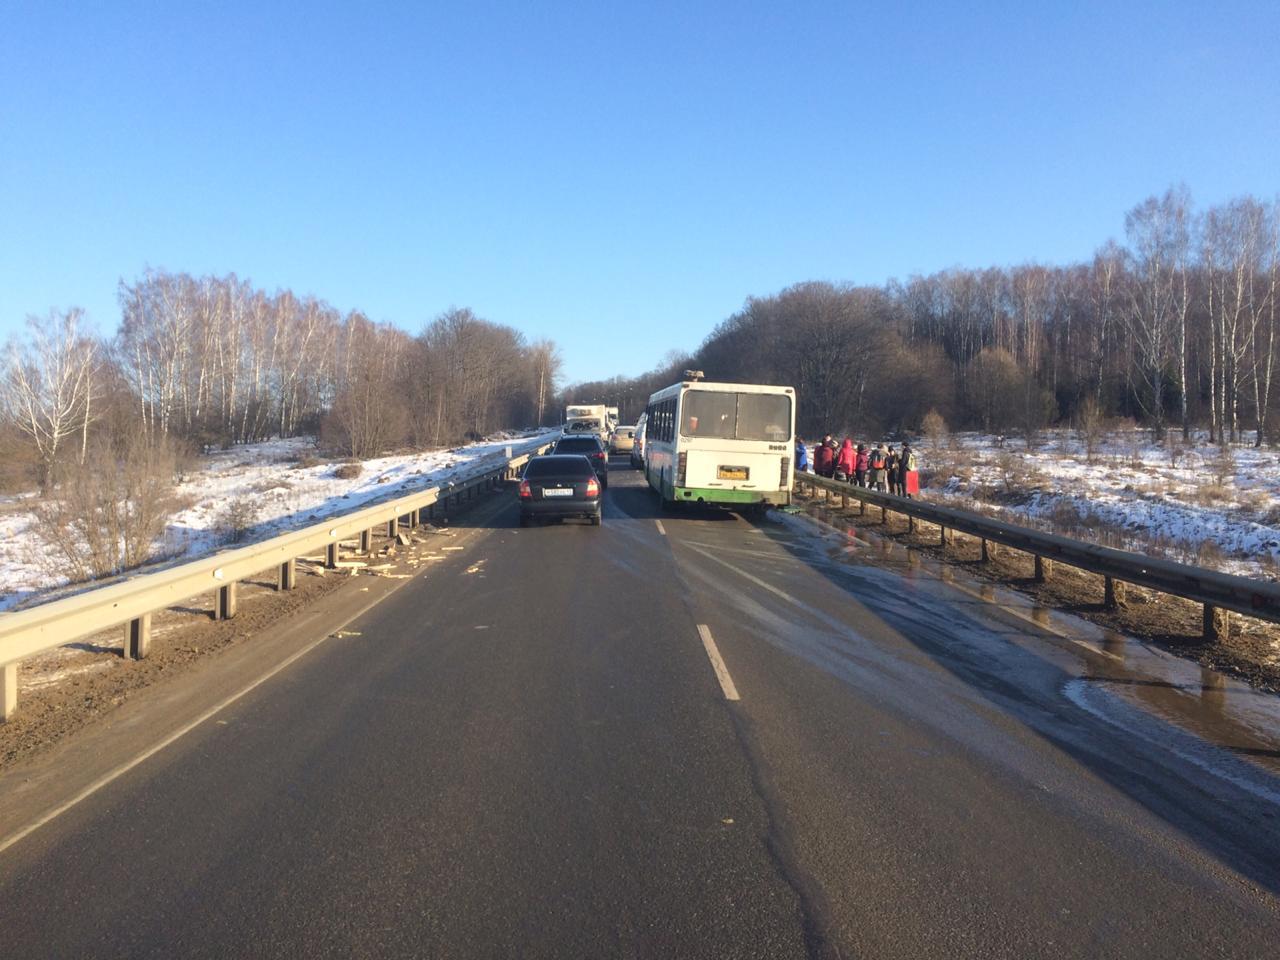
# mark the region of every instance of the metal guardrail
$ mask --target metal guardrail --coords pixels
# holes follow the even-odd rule
[[[1280,584],[1251,579],[1080,541],[1011,524],[974,513],[868,489],[810,474],[797,475],[797,483],[842,496],[844,505],[852,498],[881,509],[884,520],[890,512],[939,526],[942,545],[951,541],[950,531],[959,531],[981,540],[984,561],[992,551],[990,544],[1000,544],[1035,556],[1036,580],[1046,580],[1051,576],[1053,561],[1104,576],[1105,605],[1112,609],[1125,603],[1124,584],[1132,584],[1204,604],[1204,638],[1215,642],[1224,638],[1228,629],[1227,610],[1280,624]]]
[[[247,546],[225,551],[151,573],[147,573],[24,610],[0,614],[0,720],[8,719],[16,708],[19,664],[24,658],[124,624],[124,656],[138,660],[148,653],[151,614],[211,590],[216,593],[215,618],[224,619],[235,615],[237,582],[269,570],[276,570],[278,590],[292,589],[295,583],[295,560],[323,550],[329,568],[337,566],[341,542],[358,538],[361,554],[370,552],[373,530],[383,524],[389,536],[395,536],[401,521],[413,526],[433,518],[436,506],[475,497],[475,491],[496,486],[531,457],[551,446],[544,437],[530,443],[511,445],[512,457],[501,453],[483,458],[461,481],[425,489],[341,515]]]

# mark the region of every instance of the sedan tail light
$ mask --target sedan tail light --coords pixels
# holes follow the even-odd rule
[[[532,494],[528,480],[521,480],[519,487],[519,498],[524,499],[531,498]]]
[[[588,480],[586,487],[586,493],[587,497],[595,497],[599,496],[600,490],[599,485],[595,478],[592,478]]]

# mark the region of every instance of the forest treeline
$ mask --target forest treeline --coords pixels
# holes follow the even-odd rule
[[[441,446],[508,426],[539,423],[547,416],[561,359],[553,342],[529,342],[518,330],[481,319],[466,309],[452,309],[433,320],[416,336],[353,311],[344,313],[321,301],[286,290],[269,293],[236,276],[208,277],[153,271],[119,288],[121,320],[113,335],[100,336],[86,328],[81,310],[58,311],[28,321],[26,333],[9,341],[0,375],[0,394],[7,488],[37,482],[46,492],[62,472],[87,465],[96,446],[112,448],[118,460],[124,447],[224,447],[274,436],[317,434],[330,449],[362,459],[400,445]]]
[[[772,295],[749,298],[742,309],[718,325],[692,355],[670,355],[660,368],[638,377],[577,384],[565,390],[565,399],[619,403],[623,418],[634,422],[650,392],[679,379],[684,368],[698,368],[711,380],[784,383],[797,387],[798,429],[804,436],[837,431],[868,437],[893,429],[916,431],[931,410],[955,426],[1031,436],[1044,427],[1128,417],[1164,434],[1206,427],[1215,442],[1277,442],[1280,432],[1276,379],[1280,288],[1280,207],[1248,196],[1198,211],[1184,188],[1174,188],[1136,205],[1125,217],[1125,243],[1107,242],[1089,262],[1065,266],[1023,265],[1010,268],[954,269],[875,287],[805,282]]]

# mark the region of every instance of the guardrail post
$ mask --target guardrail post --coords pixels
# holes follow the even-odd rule
[[[124,626],[124,639],[122,653],[125,659],[139,660],[144,658],[148,655],[151,635],[151,613],[146,613],[140,617],[127,621]]]
[[[227,620],[235,617],[237,608],[237,582],[233,581],[218,587],[215,608],[215,620]]]
[[[370,529],[360,530],[359,541],[359,553],[362,555],[370,555],[373,551],[372,542],[374,530]]]
[[[336,569],[339,561],[339,543],[336,540],[325,545],[325,560],[324,565],[326,569]]]
[[[1207,603],[1203,605],[1203,638],[1206,642],[1219,643],[1227,640],[1230,632],[1230,612]]]
[[[867,502],[864,498],[859,500],[860,506],[860,516],[865,516],[867,507]]]
[[[950,541],[949,530],[944,526],[939,526],[939,544],[944,550]]]
[[[888,511],[886,505],[881,505],[882,516],[881,517],[881,525],[888,525]]]
[[[1050,559],[1037,554],[1034,558],[1035,571],[1034,576],[1035,581],[1042,583],[1049,581],[1052,577],[1053,569],[1053,561]]]
[[[387,521],[387,527],[386,536],[390,539],[394,539],[398,534],[399,521],[397,517]]]
[[[293,590],[296,586],[296,561],[293,557],[280,564],[278,568],[277,585],[277,590],[282,591]]]
[[[908,533],[915,534],[917,523],[914,515],[908,515],[907,519],[908,521]]]
[[[848,495],[843,490],[840,495],[841,503],[841,509],[844,510],[848,508]]]
[[[981,562],[987,562],[992,558],[998,554],[998,548],[995,543],[983,538],[981,541]]]
[[[1104,607],[1109,610],[1115,610],[1124,607],[1126,603],[1126,585],[1123,581],[1119,581],[1110,576],[1104,576]]]
[[[421,507],[416,510],[417,525],[426,525],[430,515],[430,507]]]
[[[0,665],[0,721],[6,721],[10,719],[17,707],[19,662],[16,661]]]

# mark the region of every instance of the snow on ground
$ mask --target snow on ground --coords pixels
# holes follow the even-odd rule
[[[1030,451],[1021,440],[959,433],[937,449],[922,448],[929,499],[982,510],[1005,519],[1084,539],[1248,576],[1276,579],[1280,569],[1280,454],[1274,449],[1232,445],[1226,457],[1201,434],[1185,445],[1178,435],[1162,445],[1152,442],[1149,431],[1129,430],[1112,434],[1097,446],[1091,460],[1082,441],[1069,431],[1050,432],[1042,445]]]
[[[248,505],[251,517],[240,544],[264,539],[370,503],[461,478],[481,459],[501,454],[508,445],[519,446],[535,433],[510,433],[454,449],[391,456],[362,461],[360,476],[344,480],[334,474],[343,464],[318,460],[311,438],[292,438],[242,446],[201,458],[198,468],[182,479],[174,492],[186,506],[172,517],[155,554],[172,559],[193,559],[229,545],[228,509],[234,504]],[[67,584],[62,564],[40,535],[40,526],[33,511],[33,495],[0,499],[0,612]]]

